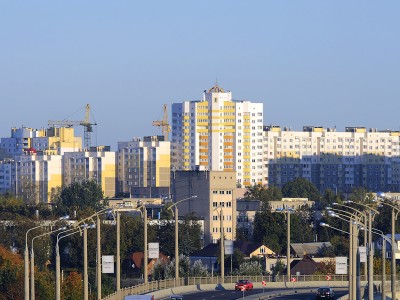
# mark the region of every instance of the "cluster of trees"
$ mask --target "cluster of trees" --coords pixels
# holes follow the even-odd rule
[[[346,200],[351,200],[355,208],[362,211],[364,207],[356,203],[374,205],[372,194],[367,189],[360,187],[356,187],[347,197],[330,189],[325,190],[322,195],[313,184],[304,178],[298,178],[287,183],[281,188],[273,186],[266,188],[259,185],[248,188],[246,195],[250,199],[256,199],[261,201],[261,207],[260,211],[256,213],[254,221],[253,235],[251,236],[244,233],[242,228],[237,227],[237,238],[245,240],[251,240],[255,242],[261,242],[277,253],[286,254],[287,234],[287,226],[285,215],[271,210],[270,201],[275,201],[280,200],[284,197],[290,197],[307,198],[315,203],[313,207],[305,206],[291,214],[291,243],[303,243],[317,241],[330,241],[333,247],[321,249],[321,255],[332,257],[336,255],[348,255],[349,243],[348,235],[326,227],[319,226],[320,222],[325,222],[332,226],[348,232],[348,223],[337,218],[329,217],[325,212],[325,208],[331,206],[336,202],[341,203]],[[375,205],[375,207],[380,212],[375,218],[373,227],[385,233],[389,233],[391,229],[391,224],[387,217],[390,213],[390,208],[383,206],[379,207]],[[396,232],[400,229],[397,221],[396,228]],[[363,243],[363,236],[360,242]]]
[[[67,221],[57,221],[61,216],[70,215],[72,219],[81,220],[107,207],[108,203],[104,198],[101,188],[95,181],[84,181],[80,183],[74,183],[61,189],[55,189],[52,194],[52,200],[54,204],[51,208],[45,205],[26,205],[25,201],[8,194],[0,196],[0,217],[2,229],[0,233],[0,281],[0,299],[18,299],[22,298],[9,293],[23,293],[24,289],[23,284],[23,255],[25,247],[25,238],[27,230],[37,226],[37,221],[50,220],[56,221],[56,226],[68,225]],[[81,274],[83,273],[83,238],[78,234],[74,234],[59,241],[61,261],[61,267],[65,274],[62,291],[64,299],[79,299],[82,292]],[[35,261],[37,268],[35,275],[37,299],[54,299],[55,276],[54,271],[56,235],[48,235],[34,240]],[[121,218],[120,244],[121,250],[121,258],[127,257],[130,253],[143,251],[144,224],[141,216],[122,213]],[[167,256],[174,257],[174,223],[170,221],[171,217],[170,212],[167,208],[161,213],[162,219],[159,225],[148,225],[148,242],[160,242],[160,252]],[[201,232],[200,224],[189,216],[179,224],[180,244],[180,249],[183,254],[187,255],[201,248],[199,236]],[[116,230],[112,215],[101,215],[103,219],[107,218],[111,221],[101,225],[101,251],[103,255],[116,255]],[[97,246],[96,230],[88,229],[89,267],[89,281],[95,287],[95,275],[96,259],[95,250]],[[114,278],[105,274],[102,277],[104,294],[114,292]],[[51,228],[41,227],[29,232],[28,245],[30,249],[32,237],[48,232]],[[91,295],[95,298],[95,290]]]
[[[31,205],[9,194],[0,195],[0,217],[2,229],[0,233],[0,299],[18,299],[23,290],[23,265],[22,256],[25,246],[25,235],[28,229],[35,227],[40,220],[55,220],[67,214],[79,220],[87,217],[108,206],[100,187],[95,181],[84,181],[80,183],[74,183],[61,189],[53,189],[52,200],[55,205],[50,208],[43,204]],[[312,183],[302,178],[298,178],[288,183],[281,189],[273,186],[266,189],[261,186],[255,186],[248,189],[247,198],[261,200],[261,209],[255,215],[253,236],[248,236],[237,227],[237,240],[250,240],[263,243],[278,253],[285,252],[287,236],[285,215],[272,211],[269,202],[279,200],[283,197],[306,197],[315,202],[315,207],[304,207],[291,215],[291,243],[302,243],[315,241],[331,241],[333,248],[320,249],[322,256],[348,255],[348,235],[317,225],[322,221],[348,232],[348,223],[323,214],[323,209],[335,202],[343,202],[344,196],[328,189],[321,195]],[[64,294],[64,299],[75,299],[82,291],[81,275],[83,267],[83,240],[77,233],[60,241],[61,264],[67,275],[63,284],[70,288],[63,288],[63,293],[75,293],[70,295]],[[54,260],[55,236],[47,236],[35,240],[35,260],[37,264],[36,289],[39,299],[52,299],[54,294]],[[190,214],[179,226],[180,243],[179,248],[184,256],[181,260],[182,266],[182,275],[198,276],[206,275],[205,267],[198,262],[192,265],[187,263],[187,257],[202,246],[199,238],[201,231],[199,223]],[[131,253],[143,251],[143,219],[139,216],[124,214],[121,217],[121,257],[126,256]],[[162,212],[160,224],[148,226],[148,242],[160,242],[160,250],[165,256],[174,257],[174,226],[171,213],[167,206]],[[101,249],[103,254],[116,254],[116,228],[111,224],[102,224]],[[245,262],[242,255],[236,248],[232,264],[238,274],[249,274],[248,270],[252,269],[258,271],[257,262]],[[373,226],[385,233],[390,231],[390,223],[387,217],[390,212],[390,208],[384,206],[376,208],[381,212],[375,218]],[[365,188],[355,188],[347,198],[355,203],[372,204],[372,197]],[[154,274],[160,278],[167,278],[173,276],[174,268],[171,268],[171,263],[157,262]],[[95,287],[95,272],[96,260],[95,255],[89,255],[89,280]],[[113,278],[106,275],[102,277],[104,294],[113,291]],[[95,230],[88,230],[88,247],[92,252],[97,247]],[[28,245],[30,246],[32,237],[49,231],[49,228],[37,228],[29,234]],[[374,267],[379,268],[381,262],[377,257]],[[226,265],[230,265],[230,257],[226,257]],[[276,274],[281,271],[277,264]],[[400,229],[396,224],[396,230]]]

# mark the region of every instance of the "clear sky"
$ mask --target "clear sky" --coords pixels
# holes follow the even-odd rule
[[[89,0],[85,1],[34,0],[30,1],[0,1],[0,137],[9,137],[11,127],[45,128],[49,120],[83,120],[85,103],[91,104],[93,121],[98,124],[92,137],[92,144],[109,145],[116,151],[117,142],[147,135],[161,134],[160,128],[152,126],[152,121],[162,118],[163,103],[168,104],[169,111],[173,102],[201,99],[203,90],[210,88],[216,80],[224,89],[232,91],[234,99],[264,102],[264,123],[291,127],[298,130],[304,125],[332,127],[342,130],[347,126],[361,126],[396,130],[400,130],[400,1],[297,0],[253,1],[218,0],[186,1],[165,0],[153,1],[120,0],[116,1]],[[76,130],[81,135],[82,127]]]

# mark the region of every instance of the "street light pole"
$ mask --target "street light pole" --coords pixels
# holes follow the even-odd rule
[[[35,300],[35,284],[34,265],[34,239],[48,235],[49,235],[58,231],[64,230],[67,228],[65,227],[61,227],[61,228],[48,232],[41,234],[37,236],[33,237],[31,243],[32,243],[31,248],[31,300]]]
[[[396,299],[396,248],[395,227],[395,222],[400,211],[400,208],[396,205],[392,203],[390,204],[385,201],[379,201],[380,204],[386,205],[392,208],[391,217],[391,252],[392,250],[391,259],[391,285],[392,299]],[[377,196],[376,201],[378,201],[378,198],[382,198],[383,200],[387,199],[386,200],[390,201],[390,198],[387,198],[384,192],[377,192]]]
[[[47,223],[31,228],[26,231],[25,238],[24,262],[24,300],[29,300],[29,257],[28,238],[28,233],[33,230],[42,227],[49,225],[48,223],[46,224]],[[69,219],[69,215],[62,217],[57,220],[50,223],[50,225],[53,224],[58,221],[65,220]]]
[[[287,282],[290,282],[291,280],[291,272],[290,261],[291,263],[290,250],[290,214],[292,210],[287,207],[286,208],[282,208],[276,209],[276,212],[286,213],[285,217],[287,222],[287,249],[286,253],[287,257]]]
[[[373,252],[372,243],[372,234],[369,230],[368,233],[368,291],[369,299],[373,299],[373,257],[372,250]],[[363,207],[367,209],[368,217],[368,229],[370,230],[372,227],[372,221],[374,217],[373,213],[377,214],[380,212],[375,209],[367,205],[361,203],[350,201],[346,201],[346,203],[354,203]],[[350,206],[342,205],[344,206],[352,209],[358,212],[361,212]]]
[[[85,226],[83,230],[83,246],[84,266],[83,264],[84,270],[83,280],[84,286],[84,300],[88,300],[88,258],[87,239],[87,226]]]
[[[116,213],[116,225],[117,237],[116,244],[117,242],[116,249],[116,291],[118,292],[120,289],[120,213],[118,210]]]
[[[393,207],[392,206],[391,221],[391,246],[392,250],[391,265],[391,281],[392,299],[396,299],[396,250],[395,229],[395,225],[396,215]]]
[[[221,254],[220,252],[221,258],[221,284],[225,283],[224,282],[225,271],[224,258],[224,239],[223,220],[223,210],[221,206],[220,215],[220,242]]]
[[[144,203],[142,206],[143,210],[144,226],[144,282],[147,286],[148,280],[148,264],[147,239],[147,211]]]
[[[386,300],[386,239],[383,238],[383,235],[382,238],[383,239],[382,244],[382,289],[381,287],[382,293],[382,300]]]
[[[61,298],[61,277],[60,273],[61,273],[60,259],[59,246],[59,242],[61,239],[66,237],[80,232],[81,231],[76,229],[78,228],[71,228],[71,229],[63,231],[58,234],[57,233],[56,246],[56,292],[55,290],[56,296],[56,300],[60,300]],[[71,231],[75,231],[74,232],[64,235],[60,237],[61,234]]]
[[[96,231],[97,239],[97,266],[96,270],[97,278],[97,299],[100,300],[102,296],[102,286],[101,281],[102,283],[101,270],[101,236],[100,238],[101,230],[101,224],[99,215],[97,215],[96,224],[97,233]]]
[[[357,231],[355,235],[353,230],[351,230],[351,228],[355,225],[351,222],[350,226],[350,232],[345,231],[335,227],[331,226],[328,224],[322,222],[321,221],[320,226],[328,227],[338,231],[341,232],[348,234],[354,237],[352,238],[356,240],[356,244],[358,245],[358,231],[356,228],[352,228]],[[352,279],[352,286],[353,284],[351,291],[349,291],[349,296],[350,300],[354,300],[356,299],[358,300],[360,296],[360,293],[357,293],[357,289],[355,285],[355,283]],[[354,251],[354,247],[353,246],[352,254],[350,253],[349,255],[355,255],[358,257],[353,257],[353,263],[351,267],[349,268],[352,269],[355,262],[357,265],[356,269],[360,270],[359,269],[360,257],[359,259],[360,254],[359,251]],[[354,279],[356,274],[353,275]]]
[[[173,205],[175,208],[174,214],[175,224],[175,275],[175,283],[176,285],[180,285],[179,283],[180,279],[179,274],[179,215],[178,204],[184,201],[189,200],[193,198],[197,198],[197,195],[192,195],[192,196],[182,199],[176,202],[170,206],[168,208],[172,210]]]
[[[178,224],[179,220],[178,215],[178,207],[179,206],[175,205],[175,283],[178,287],[180,285],[179,278],[179,229]]]
[[[368,295],[369,299],[373,299],[373,255],[372,250],[373,252],[372,243],[372,211],[370,210],[368,214],[368,264],[368,288],[369,286]]]
[[[31,265],[31,290],[30,288],[31,294],[31,300],[35,300],[35,290],[34,267],[34,257],[33,242],[33,238],[32,240],[31,257],[31,261],[30,259]]]
[[[382,231],[375,228],[371,228],[371,232],[374,234],[381,236],[382,240],[382,247],[381,252],[382,258],[382,274],[381,287],[382,285],[381,292],[381,298],[382,300],[386,300],[386,286],[385,288],[386,282],[386,244],[388,240],[385,235]],[[361,229],[366,231],[365,228],[361,228]]]
[[[328,211],[329,216],[336,217],[344,221],[349,222],[350,245],[349,254],[350,261],[349,268],[349,295],[350,299],[360,299],[360,255],[358,247],[358,237],[359,233],[358,228],[359,223],[362,216],[364,218],[364,222],[366,222],[366,215],[362,212],[355,209],[353,213],[347,211],[333,208],[329,208]],[[366,228],[365,224],[363,224]]]
[[[290,211],[291,210],[287,209],[287,270],[288,282],[292,281],[291,280],[291,274],[290,257]]]

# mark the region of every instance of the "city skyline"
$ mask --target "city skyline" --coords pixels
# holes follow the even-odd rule
[[[360,126],[370,128],[399,130],[398,113],[400,93],[396,83],[400,72],[398,22],[396,13],[400,4],[394,1],[386,2],[384,6],[371,1],[361,3],[306,1],[290,3],[269,1],[254,1],[251,6],[246,2],[230,1],[191,3],[180,1],[144,3],[125,1],[111,4],[105,1],[54,3],[48,0],[23,3],[0,2],[0,66],[0,96],[3,110],[0,137],[10,136],[11,127],[47,128],[47,120],[84,120],[84,108],[87,103],[91,105],[93,121],[98,124],[92,137],[93,144],[111,146],[115,152],[118,142],[146,135],[161,135],[160,128],[152,126],[152,121],[162,118],[163,104],[167,104],[171,121],[171,104],[201,99],[203,90],[211,88],[216,80],[226,90],[231,91],[234,100],[245,100],[264,103],[264,125],[272,124],[299,130],[304,126],[336,127],[341,132],[345,127]],[[83,137],[82,128],[76,128],[76,132]]]

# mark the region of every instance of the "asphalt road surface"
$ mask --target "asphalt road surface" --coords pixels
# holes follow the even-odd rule
[[[283,296],[271,298],[269,299],[284,300],[295,300],[299,299],[306,300],[315,300],[316,298],[316,297],[315,293],[307,293],[305,294],[299,294]],[[336,299],[347,294],[347,291],[336,291],[335,294],[335,299]]]
[[[190,294],[183,294],[185,300],[210,300],[208,299],[217,300],[234,300],[241,299],[244,293],[240,291],[228,290],[221,291],[213,291],[201,292]],[[290,300],[295,300],[299,299],[310,300],[315,300],[315,293],[306,293],[302,294],[298,293],[300,294],[296,294],[271,298],[269,299]],[[245,298],[247,296],[263,293],[263,289],[255,289],[251,291],[245,291],[244,294]],[[335,294],[336,297],[340,297],[346,294],[346,291],[336,291]],[[275,288],[275,290],[269,289],[265,289],[264,292],[277,291]]]
[[[227,290],[223,290],[219,291],[215,291],[199,292],[191,294],[185,294],[183,295],[185,300],[206,300],[210,299],[215,300],[232,300],[240,298],[243,296],[243,292],[241,291]],[[263,289],[254,289],[250,291],[245,291],[244,294],[246,296],[258,294],[263,292]],[[272,289],[265,289],[265,291],[272,291]]]

